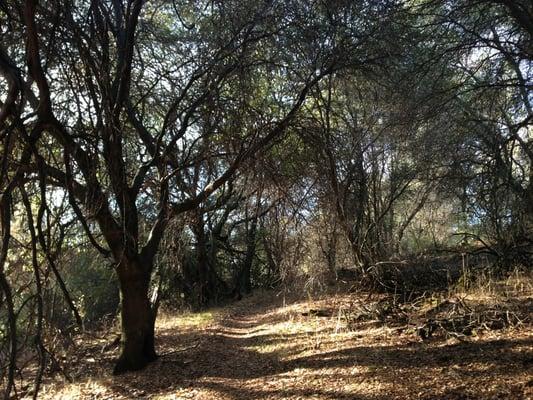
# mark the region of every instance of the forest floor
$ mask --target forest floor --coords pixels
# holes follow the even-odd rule
[[[110,374],[117,349],[106,350],[110,334],[79,337],[77,349],[68,355],[68,373],[74,383],[70,383],[59,373],[45,381],[40,398],[89,399],[369,399],[533,399],[533,337],[531,313],[533,309],[533,281],[519,283],[506,282],[509,290],[488,290],[478,293],[453,293],[439,299],[436,295],[426,296],[417,302],[411,300],[409,308],[381,295],[347,293],[323,295],[315,299],[288,299],[273,292],[258,293],[230,306],[194,314],[164,314],[158,320],[157,345],[160,358],[144,370],[115,377]],[[466,310],[485,310],[486,315],[495,315],[495,310],[503,311],[509,323],[490,324],[491,318],[478,318],[479,326],[463,334],[442,329],[423,335],[419,325],[441,318],[435,312],[445,309],[448,317],[462,304]]]

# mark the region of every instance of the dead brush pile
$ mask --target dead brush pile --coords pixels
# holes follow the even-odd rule
[[[356,330],[363,324],[372,324],[378,326],[386,326],[399,332],[410,333],[418,336],[423,340],[440,337],[448,338],[453,337],[460,339],[480,334],[484,332],[525,327],[533,324],[533,274],[529,271],[522,271],[518,269],[504,278],[497,278],[479,271],[465,270],[458,279],[445,290],[437,288],[432,289],[427,285],[422,290],[413,283],[409,285],[410,291],[400,290],[398,285],[392,287],[394,291],[371,294],[365,299],[358,298],[340,311],[348,329]],[[403,279],[401,289],[408,287]],[[404,272],[402,279],[408,275]],[[394,283],[389,279],[388,284]]]

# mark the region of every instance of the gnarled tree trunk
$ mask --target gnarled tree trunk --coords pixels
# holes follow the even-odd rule
[[[114,370],[114,374],[119,374],[128,371],[132,371],[141,369],[157,358],[154,339],[155,319],[156,315],[149,300],[150,268],[141,264],[138,260],[122,260],[117,269],[120,284],[121,304],[121,324],[122,328],[121,345],[121,353]]]

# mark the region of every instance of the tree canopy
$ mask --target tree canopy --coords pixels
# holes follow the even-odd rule
[[[160,302],[186,304],[196,309],[250,292],[254,287],[271,287],[351,268],[365,281],[380,282],[376,274],[380,262],[436,249],[471,249],[490,253],[502,269],[518,261],[531,265],[533,213],[532,131],[533,119],[533,7],[528,0],[345,0],[201,0],[50,0],[0,1],[0,207],[2,236],[0,258],[0,359],[10,366],[0,371],[9,399],[23,346],[21,329],[31,331],[31,345],[40,359],[34,394],[51,355],[46,333],[65,325],[77,329],[120,308],[122,351],[114,372],[138,370],[155,359],[154,324]],[[84,282],[108,281],[83,289]]]

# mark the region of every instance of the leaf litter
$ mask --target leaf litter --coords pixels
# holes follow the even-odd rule
[[[74,382],[67,382],[58,374],[47,376],[40,398],[46,399],[246,399],[448,399],[533,399],[533,351],[532,316],[533,293],[529,284],[524,289],[502,298],[484,294],[457,294],[446,296],[423,296],[403,303],[394,296],[357,293],[329,294],[313,299],[286,299],[273,292],[258,293],[230,306],[198,314],[164,313],[157,322],[157,345],[160,358],[144,370],[115,377],[110,374],[118,349],[114,346],[106,346],[112,339],[109,333],[79,337],[65,367]]]

